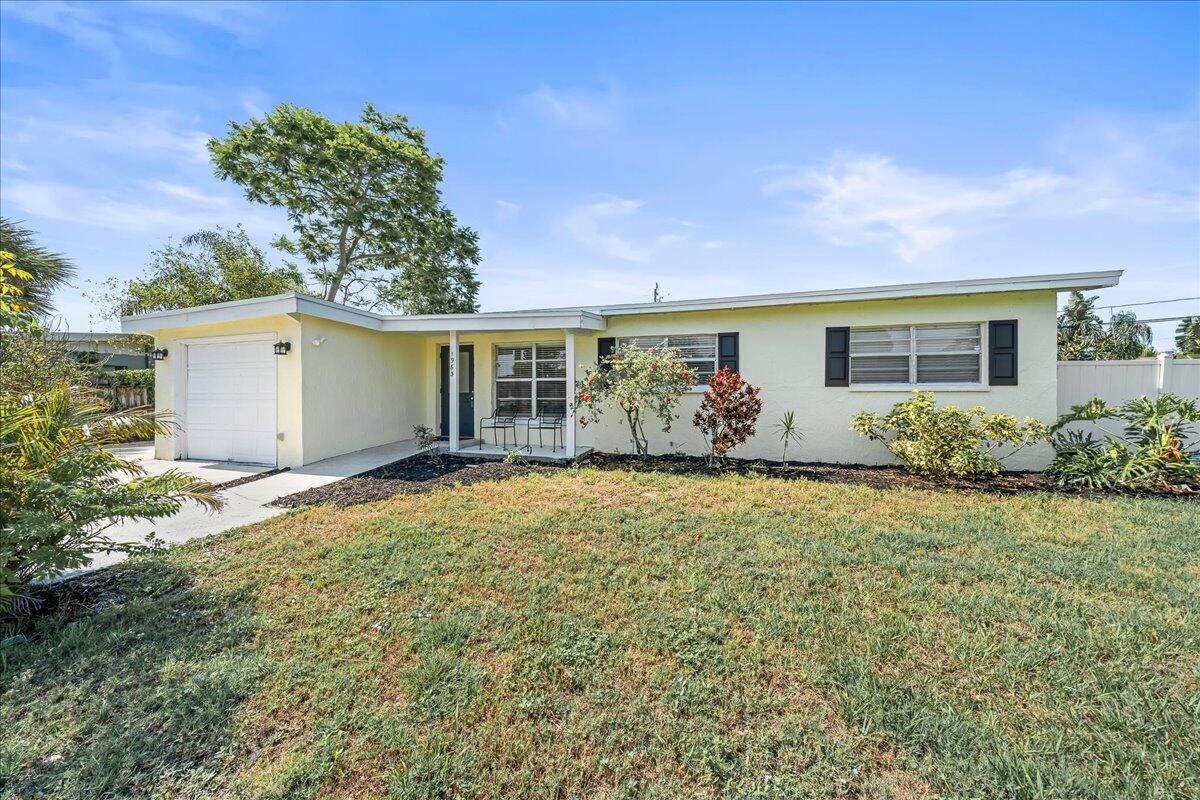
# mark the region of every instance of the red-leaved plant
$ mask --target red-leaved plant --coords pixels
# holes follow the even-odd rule
[[[709,386],[692,421],[705,437],[709,445],[708,463],[711,468],[732,449],[754,435],[756,422],[762,408],[762,403],[758,396],[759,388],[746,383],[738,373],[723,368],[709,378]]]

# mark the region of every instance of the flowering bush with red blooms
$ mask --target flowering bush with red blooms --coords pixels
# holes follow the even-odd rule
[[[606,406],[620,409],[625,415],[634,452],[639,455],[648,455],[648,443],[643,424],[647,416],[656,417],[662,424],[662,429],[667,432],[676,418],[674,410],[684,392],[695,384],[695,375],[679,357],[677,351],[667,348],[651,348],[644,351],[627,344],[604,361],[600,368],[588,370],[577,388],[574,405],[581,427],[598,421]]]
[[[712,467],[732,449],[754,435],[756,422],[762,408],[762,403],[758,396],[759,388],[747,384],[738,373],[722,368],[709,379],[709,388],[705,393],[693,420],[709,444],[708,464]]]

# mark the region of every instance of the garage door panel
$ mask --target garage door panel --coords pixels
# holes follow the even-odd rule
[[[276,418],[276,363],[271,343],[264,341],[189,346],[188,351],[188,374],[185,423],[187,427],[187,458],[225,460],[275,464]]]

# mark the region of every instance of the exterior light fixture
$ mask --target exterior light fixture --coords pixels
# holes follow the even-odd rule
[[[162,361],[166,359],[168,355],[168,350],[164,348],[159,348],[157,349],[153,349],[151,353],[153,360],[158,361]]]
[[[273,347],[276,355],[282,356],[288,354],[291,348],[291,343],[289,342],[280,341],[275,343]]]

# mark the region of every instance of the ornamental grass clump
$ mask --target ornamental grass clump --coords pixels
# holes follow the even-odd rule
[[[1195,401],[1165,393],[1153,399],[1144,396],[1110,407],[1098,396],[1062,415],[1053,427],[1056,457],[1047,471],[1059,485],[1093,489],[1126,489],[1163,491],[1180,494],[1200,491],[1200,446],[1197,442],[1200,411]],[[1081,422],[1092,423],[1105,435],[1099,441],[1089,432],[1064,429],[1068,424]]]
[[[986,414],[982,406],[961,409],[955,406],[934,407],[934,393],[914,390],[910,398],[894,405],[891,411],[882,417],[872,412],[861,412],[852,418],[850,428],[871,440],[882,442],[912,473],[938,478],[998,473],[1004,460],[1020,450],[1049,438],[1049,431],[1045,423],[1026,417],[1020,424],[1013,416],[1002,414]],[[1003,455],[996,454],[1002,449],[1008,449]]]
[[[680,357],[676,350],[669,348],[651,348],[643,350],[628,344],[604,359],[597,368],[587,370],[577,389],[573,404],[582,427],[598,422],[606,407],[619,409],[625,416],[634,453],[644,456],[650,451],[644,425],[649,416],[661,422],[663,432],[668,432],[677,416],[674,411],[682,395],[696,383],[695,374]]]
[[[703,434],[709,446],[707,457],[708,466],[712,467],[732,449],[741,444],[755,434],[755,425],[762,408],[762,401],[758,398],[759,388],[746,383],[738,373],[723,368],[709,378],[709,385],[693,418],[693,423]]]

